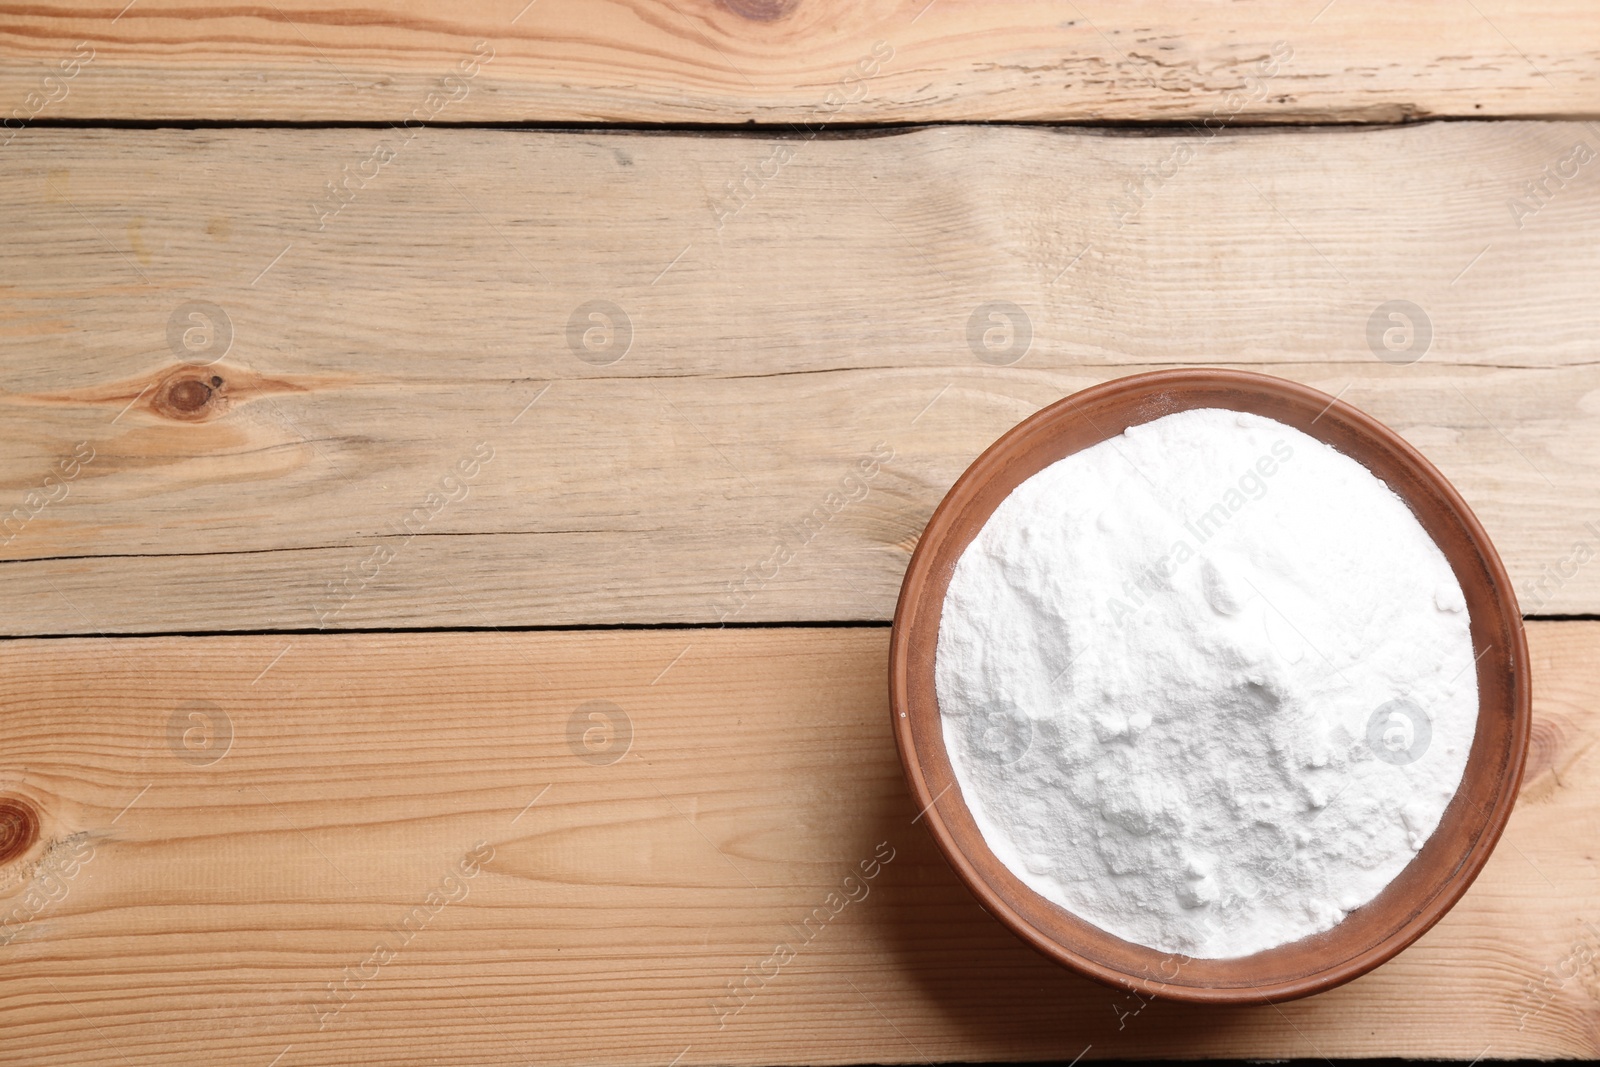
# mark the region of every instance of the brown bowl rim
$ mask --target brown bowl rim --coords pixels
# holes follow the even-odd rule
[[[942,499],[919,539],[901,587],[891,631],[889,662],[890,714],[901,762],[919,814],[955,872],[983,907],[1042,955],[1108,986],[1154,997],[1213,1004],[1277,1002],[1321,993],[1363,975],[1405,949],[1443,917],[1473,883],[1502,834],[1519,791],[1531,726],[1531,691],[1527,645],[1514,588],[1488,535],[1455,487],[1401,435],[1337,397],[1276,376],[1230,369],[1186,368],[1136,374],[1100,383],[1046,406],[1002,435],[969,466]],[[924,634],[911,623],[931,592],[937,592],[936,623],[955,561],[1001,500],[1032,472],[1019,477],[975,520],[965,512],[978,492],[1026,448],[1038,449],[1083,409],[1116,402],[1135,416],[1105,432],[1036,466],[1034,470],[1164,413],[1204,406],[1251,410],[1228,403],[1181,402],[1205,394],[1231,392],[1321,411],[1309,424],[1343,425],[1433,493],[1443,510],[1425,518],[1412,496],[1385,479],[1436,539],[1439,516],[1460,526],[1459,535],[1474,551],[1468,567],[1441,545],[1468,598],[1474,649],[1483,633],[1497,636],[1477,661],[1480,700],[1474,742],[1459,786],[1429,841],[1387,888],[1351,916],[1395,903],[1385,899],[1435,865],[1441,869],[1430,893],[1379,940],[1304,974],[1260,982],[1214,985],[1184,983],[1153,976],[1148,966],[1139,974],[1086,954],[1060,935],[1063,929],[1129,955],[1171,960],[1174,955],[1132,944],[1087,923],[1027,888],[988,850],[960,794],[937,728],[939,713],[931,679],[937,624]],[[1338,942],[1351,917],[1324,933],[1231,961],[1183,960],[1173,978],[1186,966],[1222,963],[1237,966],[1296,949],[1305,953]],[[1454,837],[1470,831],[1466,852],[1446,867],[1430,851],[1449,821]],[[1494,763],[1484,728],[1486,708],[1506,717],[1507,744]],[[930,707],[911,703],[913,663],[923,664]],[[929,786],[924,761],[941,764],[948,783],[937,796]],[[1468,785],[1489,773],[1488,807],[1467,797]],[[948,548],[954,527],[965,520],[968,531],[954,550]],[[1487,708],[1495,693],[1503,693],[1503,708]],[[1139,402],[1158,413],[1139,418]],[[1323,433],[1295,426],[1330,445]],[[1484,604],[1493,607],[1490,618],[1481,617]],[[1042,929],[1039,916],[1056,919]]]

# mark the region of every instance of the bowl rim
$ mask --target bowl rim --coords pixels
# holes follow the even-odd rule
[[[1280,377],[1232,369],[1195,367],[1139,373],[1102,382],[1051,403],[1011,428],[979,455],[950,488],[923,529],[905,575],[892,624],[888,665],[890,717],[903,770],[919,813],[947,861],[980,904],[1032,948],[1070,969],[1112,987],[1141,995],[1201,1003],[1267,1003],[1314,995],[1359,977],[1403,951],[1449,911],[1475,880],[1501,836],[1519,792],[1531,727],[1531,686],[1526,639],[1513,585],[1486,531],[1453,485],[1398,433],[1338,397]],[[1417,866],[1460,802],[1484,817],[1460,861],[1444,870],[1431,897],[1376,943],[1302,976],[1257,984],[1207,985],[1172,982],[1180,974],[1139,974],[1103,963],[1048,932],[1007,902],[969,854],[970,850],[1014,884],[1006,893],[1030,897],[1032,910],[1049,914],[1151,958],[1179,956],[1127,942],[1078,918],[1025,886],[995,858],[975,828],[952,770],[948,783],[936,796],[928,782],[923,760],[930,757],[949,768],[940,729],[919,730],[917,724],[940,720],[931,678],[938,628],[920,638],[912,622],[935,591],[939,602],[931,608],[936,623],[949,581],[934,574],[957,521],[964,520],[976,494],[1027,446],[1035,447],[1086,406],[1113,401],[1132,407],[1186,393],[1229,390],[1322,409],[1311,425],[1328,415],[1389,453],[1434,494],[1475,552],[1482,584],[1469,594],[1494,605],[1494,617],[1486,620],[1474,609],[1469,625],[1475,649],[1481,628],[1501,635],[1508,647],[1491,657],[1493,642],[1477,657],[1479,704],[1473,744],[1461,780],[1428,843],[1364,909],[1380,901]],[[1510,734],[1487,807],[1465,796],[1471,772],[1483,773],[1485,714],[1494,693],[1485,690],[1485,677],[1497,669],[1510,674],[1503,688]],[[1229,404],[1179,403],[1147,418],[1134,418],[1109,434],[1094,425],[1097,436],[1043,465],[1118,435],[1121,430],[1179,410]],[[1003,499],[1031,474],[1025,474],[986,510],[945,567],[948,572]],[[1236,960],[1247,960],[1325,939],[1333,943],[1347,918],[1325,932]],[[912,670],[921,670],[932,708],[911,705]],[[1467,593],[1461,563],[1440,546]],[[1413,497],[1390,485],[1424,525]],[[1337,449],[1320,434],[1294,427]]]

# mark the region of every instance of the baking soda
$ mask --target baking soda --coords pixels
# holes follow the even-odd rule
[[[1196,958],[1240,957],[1329,929],[1391,882],[1429,838],[1460,782],[1476,726],[1477,686],[1465,599],[1446,559],[1404,503],[1364,466],[1307,435],[1268,418],[1205,408],[1162,417],[1063,459],[1024,482],[995,511],[955,567],[943,607],[934,669],[945,742],[963,798],[994,854],[1040,895],[1127,941]]]

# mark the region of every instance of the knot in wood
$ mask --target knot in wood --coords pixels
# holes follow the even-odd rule
[[[723,5],[732,12],[751,21],[766,22],[777,21],[791,14],[798,5],[798,0],[722,0]]]
[[[215,412],[217,395],[225,384],[221,376],[183,375],[171,379],[160,388],[153,400],[153,406],[157,412],[169,417],[189,421],[202,419]]]
[[[32,806],[18,797],[0,797],[0,864],[8,863],[26,853],[39,838],[39,816]]]

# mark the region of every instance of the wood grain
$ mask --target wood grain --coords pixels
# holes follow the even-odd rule
[[[1574,564],[1575,545],[1600,550],[1600,369],[1600,186],[1597,160],[1516,227],[1505,203],[1528,175],[1591,135],[1572,124],[1500,123],[1183,138],[997,128],[942,128],[889,136],[777,143],[793,158],[721,228],[707,202],[722,178],[773,155],[774,142],[756,138],[425,131],[319,229],[308,205],[326,175],[370,157],[375,131],[45,131],[7,150],[0,213],[13,222],[0,255],[0,520],[0,631],[13,634],[678,622],[887,620],[914,538],[951,481],[1000,433],[1042,405],[1092,383],[1150,367],[1223,362],[1299,379],[1371,412],[1415,442],[1461,489],[1495,538],[1531,614],[1600,611],[1600,567]],[[1401,366],[1375,356],[1369,324],[1389,300],[1413,300],[1432,326],[1424,358]],[[232,323],[231,349],[212,367],[182,346],[194,302],[218,304]],[[1190,148],[1193,156],[1121,226],[1105,210],[1133,175]],[[1032,335],[1025,356],[1005,366],[1006,319],[983,317],[999,301],[1018,306]],[[573,316],[595,299],[618,306],[632,326],[603,351],[604,323]],[[782,537],[803,544],[778,573],[764,565]],[[879,451],[864,491],[846,479]]]
[[[42,838],[1,873],[0,1063],[280,1061],[278,1067],[359,1062],[582,1063],[820,1063],[1041,1058],[1215,1055],[1248,1057],[1407,1056],[1595,1056],[1600,996],[1592,847],[1600,818],[1595,623],[1531,624],[1538,727],[1523,797],[1496,855],[1460,905],[1417,945],[1371,975],[1321,997],[1276,1008],[1195,1009],[1113,993],[1047,965],[974,905],[916,822],[887,727],[884,628],[647,632],[18,640],[1,643],[0,794],[38,810]],[[775,969],[735,1014],[727,983]],[[613,721],[583,719],[576,737],[570,719],[606,701]],[[777,945],[793,943],[794,959],[763,965]],[[854,872],[851,903],[828,902]],[[389,943],[395,958],[369,963],[376,942]]]
[[[1126,4],[901,0],[863,4],[834,0],[471,0],[442,7],[413,0],[224,6],[212,0],[112,1],[70,5],[0,4],[0,100],[14,117],[73,118],[426,121],[860,123],[994,120],[1388,122],[1431,116],[1593,117],[1600,109],[1600,19],[1584,0],[1429,5],[1353,0],[1201,5],[1155,0]],[[475,48],[489,61],[465,83],[445,80]],[[89,57],[64,81],[43,80],[74,54]],[[1259,63],[1283,56],[1266,80],[1250,80]]]

